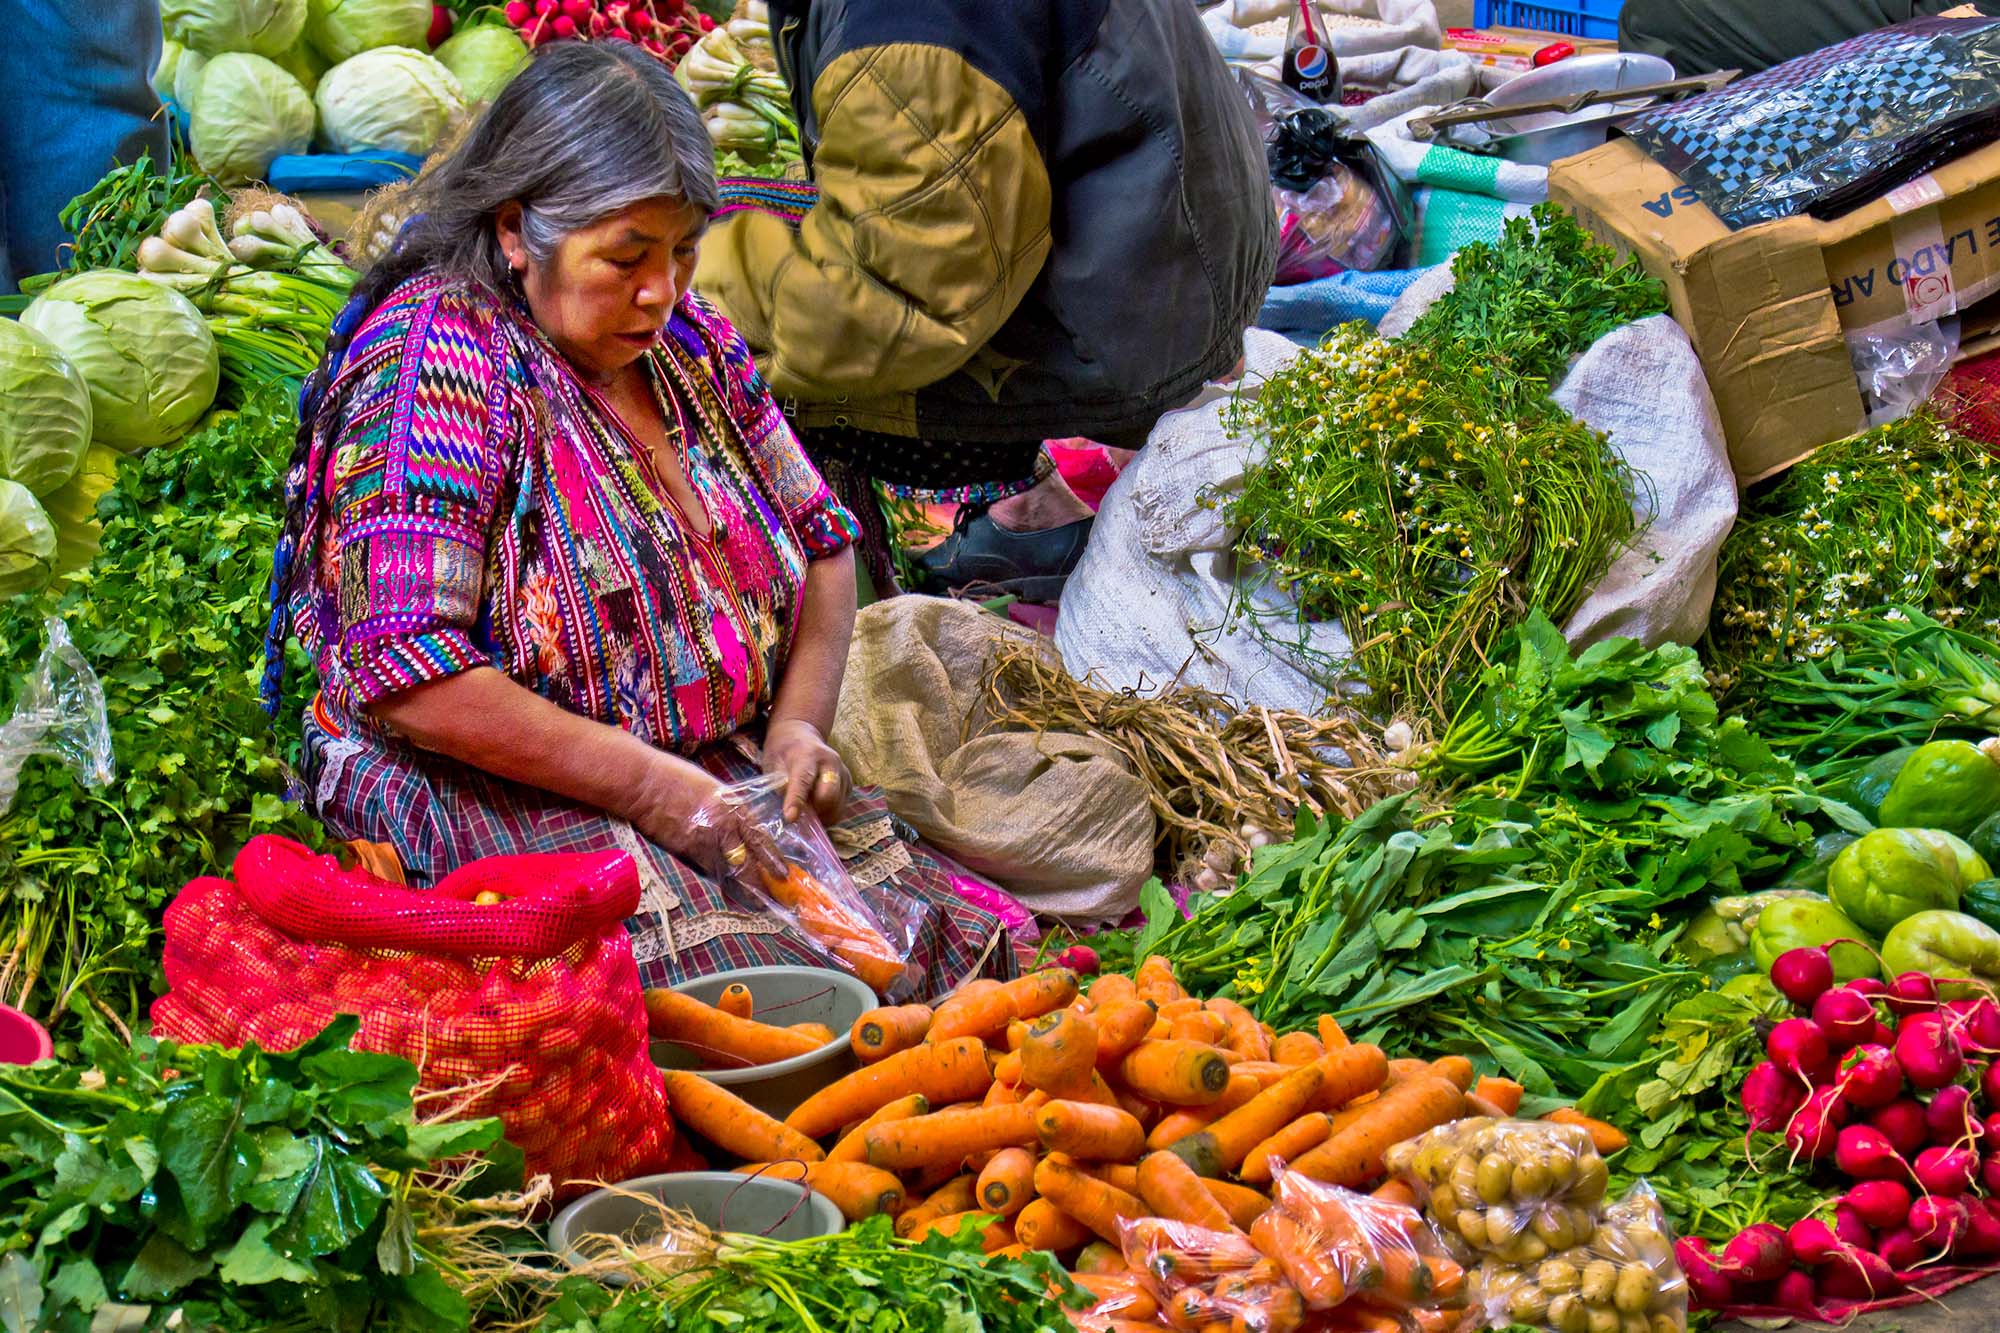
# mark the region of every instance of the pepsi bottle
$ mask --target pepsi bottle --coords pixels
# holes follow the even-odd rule
[[[1289,20],[1281,71],[1282,82],[1297,93],[1320,104],[1339,103],[1341,96],[1341,81],[1337,59],[1325,35],[1323,20],[1313,14],[1311,0],[1299,0]]]

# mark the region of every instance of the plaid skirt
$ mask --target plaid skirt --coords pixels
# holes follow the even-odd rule
[[[643,985],[657,987],[739,968],[767,965],[827,966],[824,958],[781,922],[729,896],[718,881],[646,840],[629,823],[534,787],[512,782],[368,730],[342,731],[323,711],[307,711],[302,766],[306,804],[336,839],[384,843],[396,849],[411,887],[426,888],[465,863],[495,855],[626,850],[640,867],[641,910],[626,921]],[[855,792],[843,821],[829,832],[852,868],[894,869],[882,882],[919,901],[924,909],[915,952],[924,974],[923,996],[936,997],[974,976],[1013,977],[1018,967],[1004,925],[955,894],[948,870],[922,846],[899,841],[879,790]],[[760,772],[745,741],[704,751],[697,761],[725,782],[746,781]]]

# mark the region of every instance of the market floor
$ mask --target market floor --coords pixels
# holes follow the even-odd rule
[[[2000,1329],[2000,1278],[1987,1278],[1947,1295],[1940,1304],[1921,1305],[1864,1316],[1842,1327],[1844,1333],[1984,1333]],[[1735,1321],[1717,1326],[1717,1333],[1752,1333],[1757,1326]],[[1786,1326],[1804,1332],[1826,1326],[1796,1323]]]

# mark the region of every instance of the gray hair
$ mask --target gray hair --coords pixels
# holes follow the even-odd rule
[[[374,303],[411,275],[428,270],[504,292],[511,274],[495,233],[494,217],[505,203],[520,203],[524,244],[536,260],[548,260],[564,237],[644,200],[674,198],[707,216],[719,203],[711,141],[693,102],[662,63],[631,43],[561,41],[542,47],[443,158],[430,163],[397,206],[409,220],[389,253],[369,269],[359,289]]]

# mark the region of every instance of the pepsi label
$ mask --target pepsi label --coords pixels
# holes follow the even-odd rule
[[[1337,61],[1329,49],[1315,42],[1306,41],[1287,49],[1282,68],[1282,82],[1304,96],[1321,103],[1337,101],[1340,95],[1340,83]]]

